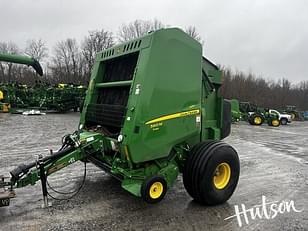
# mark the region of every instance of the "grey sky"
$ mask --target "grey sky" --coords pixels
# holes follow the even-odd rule
[[[192,0],[154,0],[150,1],[140,0],[115,0],[111,1],[97,0],[11,0],[0,0],[0,20],[1,24],[0,41],[12,41],[18,44],[21,48],[25,46],[26,40],[33,38],[41,38],[46,41],[51,51],[57,41],[71,37],[81,41],[89,30],[104,28],[116,32],[120,25],[137,19],[152,19],[156,18],[164,23],[172,26],[185,27],[191,25],[195,25],[205,42],[204,51],[205,56],[217,63],[247,72],[252,72],[270,79],[287,78],[294,83],[303,80],[308,80],[308,1],[304,0]]]

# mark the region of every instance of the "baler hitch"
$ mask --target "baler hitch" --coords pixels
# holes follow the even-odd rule
[[[15,193],[13,189],[13,186],[10,181],[6,181],[4,180],[8,178],[3,177],[5,176],[0,176],[0,207],[7,206],[9,206],[10,202],[10,199],[15,197]]]
[[[88,141],[84,141],[82,145],[79,140],[79,136],[78,132],[72,133],[74,134],[64,136],[62,140],[63,142],[62,147],[56,152],[50,152],[50,155],[44,157],[40,154],[36,160],[28,164],[22,164],[17,167],[10,172],[11,177],[10,179],[0,176],[0,207],[4,206],[8,206],[11,198],[16,197],[13,189],[24,187],[28,185],[35,185],[37,181],[41,181],[42,190],[43,194],[43,203],[42,207],[49,207],[51,203],[48,203],[48,196],[52,196],[47,192],[47,185],[52,189],[47,180],[48,176],[80,160],[84,161],[91,155],[97,152],[100,146],[96,145],[100,140],[94,139],[92,135]],[[74,195],[78,194],[74,192]]]

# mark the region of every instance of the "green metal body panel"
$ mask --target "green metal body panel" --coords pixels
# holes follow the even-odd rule
[[[202,50],[201,45],[179,29],[166,29],[157,31],[137,40],[111,48],[97,55],[97,60],[91,78],[89,89],[84,107],[85,109],[81,117],[80,124],[86,124],[87,105],[96,102],[98,93],[96,89],[104,87],[130,85],[130,91],[124,125],[120,132],[124,138],[121,145],[128,147],[130,160],[134,163],[139,163],[166,157],[170,154],[171,149],[177,144],[190,140],[191,145],[200,142],[201,121],[197,122],[197,117],[201,115],[195,111],[189,116],[180,116],[175,119],[163,119],[157,122],[151,122],[151,120],[178,113],[196,110],[206,109],[207,104],[207,112],[202,113],[205,128],[212,128],[213,132],[204,132],[203,139],[213,138],[220,139],[219,130],[221,126],[221,114],[222,108],[221,99],[216,93],[205,99],[209,92],[203,88],[204,99],[202,108]],[[118,56],[127,54],[139,51],[137,64],[135,68],[133,79],[129,81],[112,82],[104,83],[104,74],[105,62]],[[214,83],[220,84],[221,73],[216,66],[210,65],[203,68],[210,74]],[[141,46],[137,49],[129,50],[124,53],[125,47],[141,42]]]

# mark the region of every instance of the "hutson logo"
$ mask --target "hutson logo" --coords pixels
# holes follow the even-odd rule
[[[303,209],[296,209],[294,200],[288,201],[283,200],[279,202],[280,201],[267,202],[266,200],[266,196],[262,196],[262,203],[258,205],[256,205],[250,208],[246,208],[245,204],[241,204],[241,206],[236,205],[234,206],[235,212],[235,214],[224,219],[224,220],[228,220],[236,217],[239,227],[242,227],[243,223],[245,223],[248,225],[250,220],[261,219],[266,219],[268,220],[273,219],[280,214],[294,212],[299,213],[303,211]]]

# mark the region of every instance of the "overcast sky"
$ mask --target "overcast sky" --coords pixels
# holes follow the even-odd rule
[[[89,30],[104,28],[116,32],[120,25],[139,19],[157,19],[168,25],[185,28],[190,25],[196,26],[204,41],[204,55],[216,63],[247,72],[251,71],[257,75],[262,75],[266,78],[271,79],[287,78],[293,83],[308,79],[308,0],[186,0],[154,0],[150,1],[142,0],[47,0],[0,0],[0,41],[11,41],[16,43],[22,48],[26,45],[26,40],[34,38],[41,38],[46,41],[51,51],[57,41],[71,37],[81,41]]]

